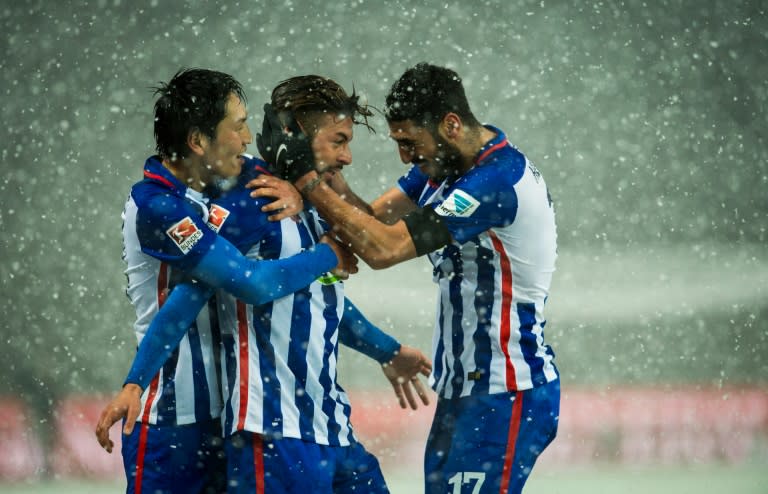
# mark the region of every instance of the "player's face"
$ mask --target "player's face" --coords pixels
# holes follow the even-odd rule
[[[351,117],[340,117],[332,115],[323,115],[319,119],[312,143],[317,171],[333,174],[352,163],[350,144],[353,137],[353,122]]]
[[[421,171],[432,179],[438,181],[442,180],[449,175],[457,172],[461,163],[461,157],[458,148],[436,132],[434,133],[425,127],[419,126],[410,120],[389,122],[390,136],[397,144],[402,163],[417,165]]]
[[[238,176],[244,162],[242,155],[246,150],[248,144],[252,142],[252,135],[247,124],[247,114],[245,106],[238,96],[233,93],[229,96],[226,106],[226,113],[224,119],[216,126],[215,138],[211,140],[206,148],[204,160],[207,171],[212,175],[224,178]]]

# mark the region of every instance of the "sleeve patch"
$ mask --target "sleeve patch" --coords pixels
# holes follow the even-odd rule
[[[466,192],[457,189],[452,192],[440,205],[435,208],[435,212],[441,216],[460,217],[470,217],[480,204],[480,202]]]
[[[169,228],[166,233],[180,249],[184,254],[188,254],[198,241],[203,237],[203,233],[194,223],[190,216],[187,216]]]
[[[230,211],[218,205],[215,204],[210,207],[209,212],[208,220],[207,222],[211,229],[218,233],[226,219],[230,215]]]

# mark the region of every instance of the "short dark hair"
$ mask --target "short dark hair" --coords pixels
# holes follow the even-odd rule
[[[271,104],[278,113],[290,111],[298,121],[304,124],[315,119],[317,115],[330,113],[343,114],[351,118],[354,124],[364,124],[369,130],[373,130],[368,121],[368,117],[372,116],[372,112],[367,104],[361,104],[355,90],[350,95],[334,80],[315,75],[304,75],[287,79],[279,83],[274,89],[271,96]]]
[[[471,126],[476,126],[480,124],[470,110],[461,78],[453,70],[422,62],[406,70],[404,74],[393,84],[387,97],[384,114],[388,122],[411,120],[415,123],[433,129],[439,124],[447,113],[452,112],[456,114],[466,123]]]
[[[235,94],[245,103],[246,98],[240,83],[227,73],[197,68],[181,68],[167,84],[161,82],[154,88],[154,94],[158,97],[154,107],[154,133],[157,152],[161,157],[171,159],[185,158],[189,153],[187,139],[190,132],[198,130],[210,138],[215,138],[216,127],[226,116],[226,104],[230,94]]]

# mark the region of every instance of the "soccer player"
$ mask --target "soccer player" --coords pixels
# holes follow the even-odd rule
[[[434,370],[430,380],[439,398],[425,453],[426,493],[460,492],[471,487],[473,493],[520,493],[538,456],[556,435],[559,413],[560,387],[552,350],[544,341],[544,308],[556,260],[556,230],[553,206],[541,172],[496,127],[480,124],[471,112],[460,77],[450,69],[423,63],[407,70],[393,85],[386,99],[385,116],[402,161],[411,166],[396,186],[368,205],[353,205],[338,194],[340,182],[324,174],[321,166],[293,181],[356,254],[374,268],[383,268],[427,253],[433,267],[440,294],[433,346]],[[356,196],[342,191],[347,198]]]
[[[223,336],[226,372],[225,385],[226,407],[224,426],[230,492],[331,493],[388,493],[378,462],[356,439],[350,423],[350,402],[336,379],[338,341],[346,333],[370,342],[379,350],[377,360],[397,365],[400,360],[413,369],[405,383],[418,372],[429,374],[429,361],[419,352],[400,345],[385,336],[377,339],[361,336],[377,331],[344,296],[344,284],[331,280],[319,280],[305,289],[261,306],[245,304],[226,294],[219,294],[221,326],[233,330]],[[348,95],[335,81],[310,75],[291,78],[279,84],[273,91],[271,104],[297,136],[306,134],[309,139],[299,143],[306,149],[306,160],[337,171],[352,162],[350,146],[354,124],[370,115],[370,111],[359,103],[356,94]],[[312,245],[328,227],[313,207],[309,207],[294,220],[284,220],[277,224],[247,213],[260,208],[243,209],[250,192],[244,187],[238,187],[215,202],[230,213],[221,230],[224,236],[230,235],[236,245],[248,247],[248,255],[269,259],[281,257]],[[258,140],[260,153],[269,162],[275,164],[271,169],[282,178],[292,178],[293,167],[279,157],[286,137],[276,120],[272,126],[268,122]],[[294,165],[303,161],[297,156]]]
[[[209,227],[211,216],[205,193],[218,179],[239,176],[243,162],[243,154],[252,137],[246,121],[245,98],[239,83],[228,74],[202,69],[181,70],[167,83],[157,88],[154,130],[158,154],[145,161],[144,180],[133,186],[124,211],[124,257],[128,282],[127,293],[136,311],[135,332],[140,343],[150,322],[173,287],[185,276],[191,276],[212,286],[221,287],[255,303],[263,303],[305,287],[318,276],[340,264],[342,269],[351,269],[342,263],[348,257],[328,239],[290,259],[257,262],[247,259]],[[127,492],[221,492],[225,470],[219,418],[222,410],[216,353],[221,338],[216,326],[215,313],[206,309],[194,313],[180,344],[163,363],[161,371],[149,377],[152,383],[143,391],[140,425],[123,439],[122,455],[127,479]]]
[[[324,437],[341,435],[343,441],[353,441],[353,446],[342,448],[346,461],[364,462],[346,472],[357,479],[350,485],[369,486],[369,476],[378,485],[384,486],[376,460],[357,444],[349,426],[349,405],[343,390],[335,384],[336,339],[382,362],[403,407],[406,401],[415,408],[411,387],[428,403],[426,395],[415,377],[417,373],[429,374],[429,360],[414,349],[400,344],[364,319],[350,302],[341,297],[332,305],[333,298],[342,293],[340,283],[329,283],[329,277],[323,277],[319,282],[273,303],[248,305],[224,293],[219,293],[218,316],[223,335],[228,413],[224,422],[235,431],[246,429],[263,431],[266,426],[272,439],[301,434],[297,445],[327,443]],[[275,209],[262,200],[253,202],[243,185],[236,185],[209,208],[209,225],[253,257],[269,259],[314,247],[323,232],[321,220],[310,210],[300,215],[301,221],[271,222],[264,210]],[[186,328],[208,294],[201,286],[183,284],[176,287],[147,332],[127,382],[146,388],[146,379],[176,345],[179,328]],[[339,135],[323,133],[321,128],[312,143],[321,157],[342,166],[350,160],[348,145],[336,146]],[[245,450],[251,468],[233,467],[229,490],[236,492],[255,482],[252,451]],[[319,475],[330,483],[337,483],[345,470],[335,463],[324,469],[313,464],[317,470],[305,478],[316,489]],[[266,164],[258,160],[247,160],[240,184],[264,173]],[[342,91],[333,105],[325,110],[362,109],[334,83],[331,89]],[[323,88],[325,79],[309,78],[310,83],[292,89],[294,97],[306,91]],[[270,467],[265,475],[278,490],[287,482],[294,484],[296,479],[271,477],[276,468]],[[287,307],[295,307],[294,317],[264,325]],[[285,473],[289,460],[281,455],[272,461]],[[313,427],[330,429],[316,441],[311,438]],[[263,424],[258,421],[262,406],[274,418]],[[276,423],[284,423],[285,430],[275,431],[275,414],[282,414],[284,408],[286,416]],[[101,432],[106,432],[117,418],[102,418]],[[274,347],[287,349],[291,358],[275,352]],[[318,412],[305,406],[313,400],[321,408]],[[310,323],[326,330],[306,332]],[[231,424],[233,407],[237,409],[236,424]],[[344,130],[351,140],[351,120]],[[292,404],[293,399],[304,405],[300,409]],[[109,439],[104,435],[100,440],[103,446]],[[319,351],[322,358],[311,359]],[[322,417],[331,406],[330,416]],[[244,451],[235,446],[239,457]],[[128,411],[129,424],[134,413]],[[318,97],[333,93],[318,92]],[[315,313],[323,314],[318,322]],[[321,355],[332,350],[332,355]]]

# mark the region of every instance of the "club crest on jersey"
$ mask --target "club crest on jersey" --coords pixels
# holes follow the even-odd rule
[[[189,215],[166,230],[167,235],[171,238],[184,254],[186,254],[190,251],[203,235],[203,233],[195,224]]]
[[[435,210],[437,214],[442,216],[461,217],[468,217],[476,210],[480,203],[473,197],[467,193],[460,190],[454,190]]]
[[[214,204],[209,209],[208,223],[209,227],[218,233],[230,213],[228,210],[218,205]]]

